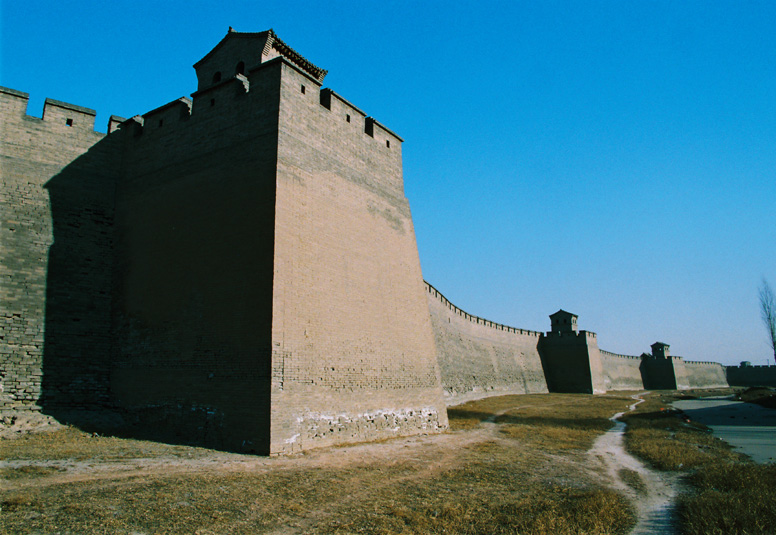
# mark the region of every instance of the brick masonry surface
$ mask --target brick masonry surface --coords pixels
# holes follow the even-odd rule
[[[449,405],[493,395],[540,393],[548,392],[538,348],[541,333],[504,326],[469,314],[454,305],[432,286],[427,283],[426,293],[434,331],[446,400]]]
[[[3,202],[13,210],[3,212],[2,411],[39,410],[58,415],[74,410],[114,410],[135,433],[238,451],[281,454],[316,446],[444,430],[447,419],[412,222],[403,187],[400,138],[331,91],[321,91],[323,72],[293,52],[270,31],[252,35],[231,32],[196,67],[199,82],[197,92],[126,121],[112,117],[108,137],[94,132],[94,111],[49,100],[41,120],[26,114],[27,95],[10,89],[0,93],[3,119]]]
[[[501,325],[463,312],[422,279],[410,207],[403,190],[402,138],[331,90],[320,87],[326,73],[281,42],[273,32],[230,33],[196,65],[197,91],[128,120],[111,116],[107,135],[94,132],[94,110],[47,98],[41,119],[27,114],[28,94],[0,87],[0,417],[40,410],[76,424],[84,414],[110,414],[110,421],[137,436],[238,451],[277,455],[327,445],[441,431],[448,427],[446,405],[496,394],[542,393],[555,389],[593,392],[643,387],[642,359],[599,351],[593,332],[560,337]],[[650,378],[680,387],[724,384],[721,366],[673,359],[648,370]],[[564,380],[575,369],[576,384]]]
[[[2,177],[0,229],[0,353],[2,357],[0,407],[5,412],[40,409],[41,405],[73,407],[107,399],[107,369],[105,358],[110,352],[110,311],[114,169],[109,163],[116,154],[115,147],[93,130],[95,111],[47,99],[41,119],[26,115],[28,95],[0,87],[0,115],[2,119],[2,142],[0,146],[0,173]]]

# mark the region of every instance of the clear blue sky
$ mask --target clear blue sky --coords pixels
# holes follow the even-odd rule
[[[776,286],[776,2],[716,1],[459,2],[415,1],[244,2],[106,1],[52,2],[2,0],[0,84],[32,94],[28,114],[40,116],[46,96],[96,109],[102,132],[111,113],[129,118],[196,90],[192,64],[206,54],[232,26],[240,32],[273,28],[284,41],[330,73],[324,83],[404,137],[404,179],[413,214],[424,276],[452,301],[472,313],[517,327],[546,331],[549,314],[561,308],[579,314],[581,328],[597,332],[601,348],[637,356],[657,340],[670,344],[673,353],[689,359],[762,363],[771,355],[759,316],[756,288],[763,276]]]

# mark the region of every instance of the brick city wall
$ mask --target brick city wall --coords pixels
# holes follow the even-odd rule
[[[272,452],[292,451],[320,445],[436,431],[448,426],[409,205],[403,191],[401,139],[365,114],[288,63],[282,63],[279,132],[272,337],[273,350],[272,405]]]
[[[259,68],[242,79],[233,78],[193,94],[193,101],[178,99],[126,124],[117,133],[124,145],[124,174],[116,194],[116,243],[115,361],[111,379],[114,402],[137,417],[138,428],[149,424],[173,434],[175,439],[238,451],[269,453],[270,369],[274,240],[273,231],[278,120],[279,64]]]
[[[87,408],[107,402],[107,358],[111,347],[110,328],[113,190],[115,182],[114,167],[108,164],[117,153],[115,146],[93,130],[95,111],[49,99],[45,101],[42,119],[27,115],[28,94],[0,87],[0,122],[3,126],[0,147],[0,204],[3,208],[0,218],[0,351],[2,357],[0,407],[2,411],[74,408]]]
[[[684,359],[684,363],[687,376],[687,383],[690,388],[721,388],[729,386],[725,371],[725,367],[718,363],[712,362],[690,361]]]
[[[639,390],[643,389],[643,382],[640,369],[641,357],[616,354],[603,350],[599,350],[601,355],[605,389],[608,391],[625,390]]]
[[[583,330],[578,332],[549,332],[542,336],[539,348],[550,392],[579,393],[585,393],[596,394],[605,392],[605,381],[601,355],[597,345],[597,338],[595,333]]]
[[[448,426],[412,223],[402,181],[400,138],[281,57],[221,82],[201,83],[192,100],[182,98],[128,121],[111,118],[108,137],[92,132],[94,112],[86,110],[87,119],[56,114],[53,104],[46,117],[62,141],[50,135],[48,123],[24,116],[25,94],[4,91],[3,199],[20,213],[3,213],[14,242],[4,237],[2,268],[12,282],[3,284],[3,407],[39,407],[46,396],[68,408],[112,407],[140,434],[242,451],[282,453],[320,445],[437,431]],[[46,169],[25,152],[59,159]],[[19,231],[39,224],[35,237]],[[57,354],[67,341],[72,354]],[[4,128],[15,121],[27,130]]]
[[[42,119],[27,115],[27,94],[0,88],[2,211],[0,218],[0,410],[3,414],[40,409],[65,419],[67,411],[106,408],[117,411],[136,435],[256,453],[287,453],[319,446],[438,431],[448,427],[445,405],[491,395],[532,393],[567,388],[593,392],[637,387],[637,359],[599,351],[594,332],[557,337],[497,324],[463,312],[422,279],[412,219],[403,188],[401,138],[332,91],[320,88],[324,74],[269,33],[230,34],[197,64],[198,91],[127,121],[112,116],[106,136],[93,131],[95,111],[47,99]],[[719,365],[686,363],[673,359],[668,368],[675,387],[720,384]],[[257,39],[264,43],[260,59],[255,58]],[[255,54],[247,67],[242,54]],[[582,383],[567,386],[569,375]]]
[[[765,386],[776,387],[776,366],[772,365],[747,365],[745,366],[729,366],[725,367],[726,378],[731,386]]]
[[[544,373],[537,347],[541,333],[501,325],[469,314],[454,305],[427,282],[425,286],[429,310],[432,322],[446,400],[448,405],[494,395],[540,393],[548,392]]]

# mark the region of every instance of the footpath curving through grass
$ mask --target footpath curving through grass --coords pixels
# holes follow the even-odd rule
[[[756,465],[744,456],[731,450],[730,446],[713,436],[708,428],[701,424],[689,421],[680,411],[670,409],[670,403],[688,396],[718,395],[722,392],[699,391],[680,393],[663,392],[649,394],[635,412],[625,415],[623,419],[627,424],[626,448],[658,470],[683,472],[689,489],[679,498],[678,510],[681,534],[692,535],[773,534],[776,530],[776,465]]]
[[[594,440],[612,424],[606,419],[632,402],[627,396],[549,395],[493,397],[450,409],[450,433],[325,449],[283,458],[249,457],[112,437],[97,437],[72,429],[0,443],[6,478],[0,494],[0,531],[7,533],[226,533],[415,534],[626,534],[635,522],[634,513],[626,497],[609,489],[586,465],[586,452]]]

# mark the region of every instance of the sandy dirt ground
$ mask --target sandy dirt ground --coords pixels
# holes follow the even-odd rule
[[[618,419],[626,413],[624,412],[611,417],[615,424],[613,428],[596,440],[589,453],[596,463],[600,463],[604,473],[608,474],[609,484],[615,489],[625,494],[636,508],[638,521],[631,535],[672,534],[677,530],[674,511],[674,501],[678,491],[678,477],[674,474],[652,470],[625,450],[624,441],[625,424]],[[624,470],[637,473],[643,483],[643,487],[633,488],[622,476]],[[633,395],[635,402],[628,410],[632,410],[644,400],[637,395]]]
[[[398,438],[384,441],[313,450],[301,454],[278,457],[264,457],[221,452],[209,450],[207,455],[188,458],[177,456],[166,456],[101,460],[97,459],[78,460],[72,459],[50,460],[3,460],[0,454],[0,468],[18,468],[24,466],[52,467],[59,469],[54,475],[20,481],[0,480],[0,490],[56,485],[72,482],[150,475],[158,475],[162,470],[165,474],[213,471],[258,472],[291,469],[338,468],[360,464],[385,463],[387,458],[396,462],[415,462],[424,469],[414,476],[421,478],[424,472],[435,472],[454,466],[459,460],[457,452],[471,445],[501,439],[496,425],[486,421],[481,428],[463,433],[428,435]],[[24,432],[42,432],[63,427],[44,416],[40,419],[36,417],[31,421],[23,421],[14,430],[6,429],[6,438],[20,436]]]
[[[0,480],[0,491],[38,490],[77,483],[94,484],[108,483],[112,484],[147,477],[218,473],[249,473],[256,476],[310,470],[352,469],[355,465],[376,467],[378,477],[370,476],[370,484],[350,488],[324,509],[307,511],[296,521],[278,528],[274,533],[309,533],[326,520],[330,510],[345,509],[371,497],[382,486],[412,485],[461,466],[464,453],[487,443],[505,443],[509,440],[500,432],[496,419],[506,412],[518,410],[521,406],[511,406],[474,429],[436,435],[399,438],[377,443],[368,443],[316,450],[293,456],[269,458],[210,451],[199,453],[137,457],[36,460],[27,459],[5,460],[1,450],[4,441],[0,440],[0,469],[19,469],[23,467],[51,468],[51,472],[40,477]],[[632,503],[637,513],[638,523],[633,533],[674,533],[672,504],[676,491],[676,480],[669,475],[654,472],[625,452],[623,441],[624,424],[616,419],[624,413],[614,416],[615,427],[600,437],[586,454],[561,455],[532,452],[531,462],[546,484],[598,485],[622,492]],[[54,429],[59,425],[42,416],[28,421],[19,421],[0,430],[0,436],[10,437]],[[623,478],[623,471],[636,472],[643,484],[635,488]],[[417,468],[404,472],[392,472],[392,467],[409,465]],[[381,469],[392,474],[381,482],[379,476]]]

